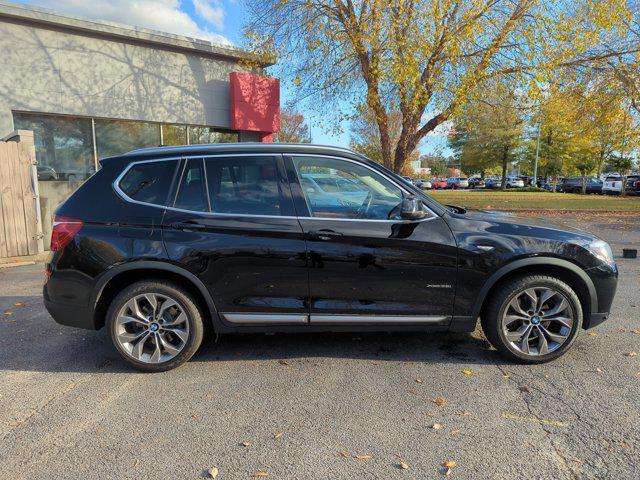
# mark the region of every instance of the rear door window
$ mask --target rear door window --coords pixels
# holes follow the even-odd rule
[[[162,206],[166,205],[169,192],[178,160],[169,160],[163,161],[144,162],[133,165],[127,172],[120,181],[118,185],[120,189],[126,196],[135,201]]]
[[[203,159],[199,158],[188,159],[181,177],[180,184],[174,207],[186,210],[201,212],[203,211],[208,212],[209,210],[208,198],[206,194],[206,186]]]
[[[278,179],[277,162],[275,157],[265,156],[240,156],[236,157],[218,157],[205,159],[205,165],[211,211],[216,213],[233,214],[278,216],[282,215],[283,195]]]

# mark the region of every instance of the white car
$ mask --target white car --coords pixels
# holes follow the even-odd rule
[[[506,188],[523,188],[525,185],[523,180],[519,178],[515,177],[507,177],[506,182]]]
[[[622,187],[622,181],[620,175],[608,175],[603,182],[602,191],[603,194],[620,194]]]
[[[423,190],[428,190],[432,189],[432,184],[430,181],[421,179],[416,179],[414,183],[415,186]]]

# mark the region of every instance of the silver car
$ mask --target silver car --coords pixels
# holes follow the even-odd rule
[[[509,188],[522,188],[525,186],[524,182],[521,178],[515,177],[507,177],[506,182],[506,187]]]
[[[459,188],[467,188],[469,187],[468,178],[462,177],[451,177],[447,179],[447,187],[456,189]]]

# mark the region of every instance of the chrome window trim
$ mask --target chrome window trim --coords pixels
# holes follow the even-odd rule
[[[431,216],[417,221],[407,220],[362,219],[344,218],[332,218],[305,216],[263,215],[255,214],[244,214],[196,211],[139,201],[131,198],[119,187],[120,182],[133,166],[141,164],[168,161],[185,161],[181,171],[178,186],[179,187],[186,165],[186,161],[193,158],[204,160],[208,158],[231,157],[253,157],[257,156],[277,158],[284,155],[280,153],[225,153],[227,154],[196,155],[160,158],[135,161],[128,164],[124,170],[117,176],[112,185],[116,192],[124,201],[135,204],[180,212],[216,217],[227,218],[234,217],[288,219],[306,219],[324,221],[336,221],[398,223],[419,223],[435,219],[439,216],[434,212],[423,202],[423,204]],[[361,162],[341,157],[318,154],[309,155],[343,160],[363,166],[378,174],[383,176],[406,193],[412,194],[392,179]],[[171,203],[175,204],[175,194]],[[177,188],[175,192],[177,196]]]

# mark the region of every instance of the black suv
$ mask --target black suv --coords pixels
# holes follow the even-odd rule
[[[267,144],[225,144],[159,148],[135,151],[101,161],[102,168],[81,186],[56,212],[44,293],[45,306],[58,323],[90,329],[106,327],[116,349],[125,360],[141,370],[164,371],[186,362],[199,348],[206,328],[216,332],[270,332],[430,330],[473,331],[479,318],[488,341],[511,359],[536,364],[563,355],[581,329],[594,327],[606,319],[616,290],[617,272],[609,244],[585,232],[532,219],[442,205],[381,165],[345,149],[307,145]]]
[[[562,180],[558,186],[558,190],[565,193],[582,193],[582,177],[570,177]],[[601,194],[602,190],[603,182],[597,178],[591,177],[586,178],[586,194]]]

